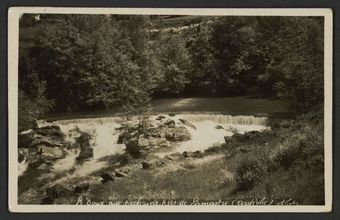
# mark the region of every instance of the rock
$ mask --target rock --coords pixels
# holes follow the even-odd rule
[[[124,172],[122,172],[118,170],[117,170],[114,172],[116,177],[124,177],[128,176],[128,174]]]
[[[148,132],[148,136],[150,137],[157,138],[162,138],[162,133],[161,129],[156,128],[152,128],[154,129],[150,129]]]
[[[18,161],[19,163],[27,159],[28,159],[29,155],[29,153],[28,149],[20,148],[22,149],[18,149]]]
[[[125,167],[122,167],[118,169],[116,169],[116,171],[126,173],[128,174],[132,172],[131,168],[127,166],[123,166]]]
[[[85,182],[81,183],[75,187],[74,192],[76,194],[84,193],[88,191],[89,189],[89,184],[88,182]]]
[[[170,117],[174,117],[175,115],[175,113],[170,113],[168,114]]]
[[[93,157],[93,149],[90,144],[90,137],[91,137],[88,133],[82,132],[80,136],[77,140],[77,144],[78,142],[80,147],[80,152],[76,159],[77,163],[81,163],[85,160]]]
[[[93,149],[91,148],[84,148],[86,149],[81,149],[80,153],[79,154],[76,158],[77,163],[81,163],[88,159],[93,157]]]
[[[179,121],[185,125],[190,127],[194,129],[196,129],[196,126],[192,124],[192,123],[188,121],[183,119],[179,119]]]
[[[60,142],[52,140],[47,137],[36,137],[31,143],[28,147],[30,148],[34,147],[45,146],[56,147],[60,147],[63,145]]]
[[[18,137],[18,148],[26,148],[30,146],[32,141],[33,141],[33,136],[30,131],[30,133],[19,134]]]
[[[35,147],[39,145],[52,146],[61,146],[65,144],[65,136],[60,129],[60,127],[55,125],[51,125],[51,126],[42,127],[40,128],[36,128],[26,133],[22,133],[18,135],[18,147],[20,148],[24,148]]]
[[[100,178],[101,177],[102,178],[101,182],[104,183],[108,182],[109,181],[114,181],[115,175],[115,173],[107,173],[108,172],[101,174]]]
[[[171,119],[168,119],[165,123],[164,121],[164,125],[165,125],[171,128],[174,128],[176,125],[175,121]]]
[[[133,133],[129,131],[124,131],[120,133],[118,137],[117,144],[124,144],[129,141],[133,138],[134,138],[134,133]]]
[[[192,153],[192,157],[198,158],[202,158],[203,157],[203,153],[200,151],[196,151]]]
[[[126,143],[126,147],[125,151],[131,155],[131,156],[135,158],[142,157],[140,156],[144,154],[149,150],[145,148],[144,148],[139,145],[139,140],[135,138]]]
[[[240,142],[244,142],[248,140],[248,137],[243,135],[244,134],[235,133],[232,137],[233,139]]]
[[[250,132],[247,132],[244,134],[245,138],[249,139],[247,140],[257,138],[261,136],[262,133],[259,131],[249,131]]]
[[[42,159],[51,160],[60,159],[65,157],[66,153],[63,149],[64,148],[58,147],[51,147],[43,145],[39,145],[37,148],[37,153]]]
[[[184,127],[178,127],[174,128],[169,128],[164,131],[165,137],[168,141],[174,142],[178,142],[187,141],[191,139],[191,136],[188,130]]]
[[[165,158],[169,160],[174,161],[178,159],[179,158],[178,155],[171,154],[173,155],[167,155]]]
[[[216,125],[215,128],[216,129],[224,129],[224,127],[220,125]]]
[[[226,143],[228,143],[234,140],[233,139],[231,136],[224,136],[224,139]]]
[[[62,132],[59,126],[55,125],[49,125],[51,126],[42,127],[34,130],[34,133],[37,134],[44,136],[48,136],[49,137],[53,140],[61,140],[65,138],[65,134],[63,133]]]
[[[133,157],[137,158],[148,153],[149,151],[165,147],[168,147],[169,145],[168,141],[165,140],[167,139],[161,138],[154,138],[150,137],[148,138],[142,137],[138,137],[140,138],[134,138],[127,142],[126,145],[126,152],[127,152]]]
[[[194,156],[193,155],[193,153],[191,152],[184,151],[182,154],[182,156],[186,158]]]
[[[142,168],[145,169],[152,169],[156,168],[156,167],[161,165],[162,164],[159,160],[155,160],[156,159],[152,160],[144,161],[142,163]]]
[[[62,184],[59,183],[51,187],[46,189],[46,193],[47,197],[54,201],[54,199],[61,197],[69,196],[73,194],[72,190],[70,189],[66,186]]]
[[[154,120],[162,120],[166,118],[165,116],[161,115],[160,115]]]

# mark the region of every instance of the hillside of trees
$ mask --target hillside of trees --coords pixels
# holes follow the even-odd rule
[[[222,17],[174,16],[78,15],[59,15],[49,14],[41,15],[25,14],[20,18],[19,79],[19,131],[29,127],[31,123],[43,113],[73,111],[104,108],[114,106],[131,106],[144,105],[151,99],[170,97],[185,97],[202,96],[207,97],[248,95],[288,100],[298,112],[306,112],[319,109],[323,104],[323,17],[240,17],[236,16]]]

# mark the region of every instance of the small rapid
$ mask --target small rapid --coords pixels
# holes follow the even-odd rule
[[[57,160],[53,166],[52,173],[57,174],[67,173],[69,170],[68,178],[73,178],[85,176],[101,169],[109,166],[109,162],[103,158],[117,154],[123,153],[126,145],[117,143],[120,132],[116,128],[120,127],[119,117],[104,117],[102,118],[92,118],[80,119],[62,120],[51,122],[39,121],[37,126],[42,127],[50,125],[57,125],[66,136],[66,140],[73,143],[77,137],[74,131],[78,129],[91,134],[91,145],[93,148],[94,157],[81,164],[76,164],[76,158],[81,150],[78,149],[66,149],[67,153],[65,158]],[[165,115],[165,120],[170,119],[174,120],[178,126],[185,126],[191,134],[191,140],[180,143],[179,146],[166,152],[156,154],[156,156],[162,157],[172,153],[181,153],[185,151],[191,152],[198,151],[202,151],[219,144],[224,143],[224,136],[231,136],[235,133],[244,133],[248,131],[261,131],[269,128],[266,125],[267,117],[221,115],[205,114],[179,114],[174,116]],[[193,128],[180,122],[180,119],[184,119],[194,125],[196,129]],[[26,165],[24,162],[19,165],[21,175],[24,171]],[[153,123],[160,123],[156,120],[157,116],[151,116],[150,118]]]

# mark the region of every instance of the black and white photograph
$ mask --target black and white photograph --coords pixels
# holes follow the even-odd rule
[[[9,204],[12,211],[71,211],[125,212],[192,211],[218,212],[243,211],[294,211],[315,212],[330,211],[332,198],[332,71],[331,49],[332,11],[325,9],[237,9],[165,9],[27,8],[10,8],[9,21],[9,50],[9,174]]]

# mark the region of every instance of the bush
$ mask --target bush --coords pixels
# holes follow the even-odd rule
[[[259,180],[263,173],[263,169],[262,169],[259,161],[253,158],[251,158],[241,162],[239,166],[236,169],[236,181],[238,189],[238,190],[245,191],[249,190],[254,187],[254,186],[258,180]]]
[[[287,169],[299,160],[299,166],[306,166],[323,165],[323,137],[324,136],[320,135],[322,128],[319,126],[316,127],[308,125],[301,125],[299,129],[291,129],[290,131],[291,135],[285,138],[285,140],[272,150],[269,154],[269,159],[268,164],[274,169],[280,166]]]

